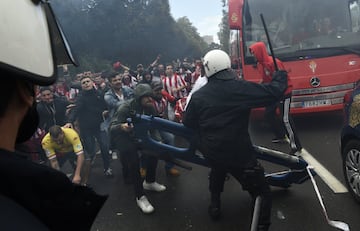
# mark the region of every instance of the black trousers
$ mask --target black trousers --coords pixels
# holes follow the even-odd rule
[[[140,155],[147,155],[146,167],[147,170],[145,180],[149,183],[155,182],[156,172],[157,165],[158,159],[152,156],[147,154],[147,152],[143,150],[140,152],[135,144],[131,144],[124,150],[121,146],[117,147],[117,151],[118,149],[121,156],[122,164],[127,165],[122,168],[126,168],[132,180],[134,188],[135,195],[138,199],[145,194],[143,188],[143,180],[140,174]]]
[[[298,137],[293,120],[290,114],[291,96],[292,95],[287,95],[280,103],[280,110],[283,124],[284,124],[285,129],[286,133],[289,138],[290,142],[290,147],[292,151],[300,151],[302,148],[299,137]]]
[[[225,179],[227,173],[231,174],[242,186],[243,190],[245,190],[249,192],[253,199],[253,206],[258,195],[262,197],[261,209],[259,219],[259,225],[262,225],[266,227],[270,225],[271,221],[271,213],[272,201],[270,187],[266,181],[263,168],[258,162],[254,163],[254,167],[241,168],[229,165],[221,164],[213,160],[209,160],[211,169],[209,180],[209,189],[212,195],[219,195],[223,192]]]
[[[291,94],[289,94],[284,97],[284,99],[270,106],[266,107],[265,112],[265,117],[268,122],[270,126],[272,131],[277,138],[284,138],[286,133],[290,141],[290,147],[292,151],[298,151],[303,149],[296,131],[294,122],[290,114],[291,98]],[[278,117],[276,111],[278,107],[280,111],[280,118]]]
[[[282,122],[279,118],[276,111],[278,109],[276,108],[281,108],[280,106],[280,102],[277,102],[273,104],[266,107],[265,110],[265,115],[264,113],[265,118],[269,125],[271,130],[275,136],[275,138],[277,138],[281,139],[285,137],[285,128]]]

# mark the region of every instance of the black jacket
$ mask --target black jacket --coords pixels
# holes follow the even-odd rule
[[[51,126],[56,125],[58,125],[63,126],[67,121],[66,113],[67,107],[70,104],[67,100],[60,97],[55,97],[54,95],[54,98],[53,103],[49,104],[41,101],[37,105],[37,109],[39,116],[40,120],[39,123],[39,127],[43,129],[47,132]]]
[[[103,95],[95,89],[90,90],[86,91],[83,90],[77,98],[76,103],[75,101],[76,106],[71,112],[69,116],[69,121],[73,123],[77,119],[78,119],[80,130],[93,130],[100,129],[100,125],[103,121],[103,117],[102,115],[103,111],[107,110],[107,108]]]
[[[286,77],[276,76],[270,84],[259,84],[242,80],[236,80],[234,74],[230,71],[226,70],[218,73],[211,77],[206,85],[193,94],[185,113],[183,121],[184,125],[197,130],[200,142],[199,148],[207,158],[228,164],[244,167],[255,160],[255,153],[248,131],[248,123],[251,108],[260,107],[271,104],[279,100],[287,86],[287,82]]]
[[[141,98],[144,96],[152,96],[152,91],[151,87],[147,84],[140,84],[136,86],[134,93],[134,98],[126,102],[119,107],[118,108],[115,113],[111,120],[109,129],[110,131],[110,139],[111,145],[117,147],[118,150],[123,151],[134,151],[138,148],[137,145],[137,140],[132,132],[125,132],[120,129],[120,125],[123,123],[126,123],[128,118],[133,118],[137,114],[141,114],[157,116],[156,108],[150,107],[144,108],[141,104]],[[155,140],[161,140],[160,136],[157,131],[149,131]]]
[[[19,205],[20,208],[12,207],[14,211],[24,208],[33,215],[50,230],[54,231],[73,230],[90,230],[96,216],[103,205],[107,197],[98,195],[92,190],[86,187],[74,185],[64,173],[44,165],[40,165],[29,160],[19,154],[0,149],[0,195],[11,200]],[[2,213],[2,218],[7,217],[9,223],[13,222],[23,222],[30,225],[26,230],[41,230],[35,223],[22,218],[19,212],[17,217],[11,217],[11,211],[8,211],[6,215]],[[19,225],[13,225],[13,227],[19,227]]]

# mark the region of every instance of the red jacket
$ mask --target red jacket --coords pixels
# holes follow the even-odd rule
[[[262,42],[256,42],[249,47],[249,49],[257,60],[258,64],[257,67],[262,77],[264,83],[268,83],[271,82],[273,73],[275,72],[274,62],[272,57],[268,55],[268,53],[264,43]],[[291,93],[292,89],[292,84],[290,78],[288,74],[288,87],[285,92],[284,94],[287,95]],[[275,59],[279,70],[285,70],[285,66],[279,59]]]

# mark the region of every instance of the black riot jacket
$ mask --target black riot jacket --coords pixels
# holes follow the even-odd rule
[[[54,96],[54,100],[52,103],[40,102],[37,105],[37,109],[40,118],[39,127],[43,129],[47,132],[48,132],[49,128],[54,125],[58,125],[62,126],[67,122],[66,113],[67,107],[69,104],[69,102],[63,98]]]
[[[19,206],[11,206],[11,210],[7,214],[1,213],[0,221],[6,218],[8,224],[19,222],[24,224],[18,224],[11,226],[16,230],[45,230],[40,228],[39,221],[51,231],[76,230],[90,230],[93,223],[99,211],[108,197],[97,194],[90,188],[73,184],[67,176],[63,173],[50,167],[32,162],[20,154],[0,149],[0,192],[1,198],[6,198]],[[22,211],[21,207],[35,217],[30,221],[31,218],[22,219]],[[25,229],[16,229],[15,227],[25,226],[29,226]],[[18,211],[16,217],[11,216],[13,211]],[[3,212],[2,207],[0,212]]]
[[[233,72],[229,70],[225,70],[210,77],[208,83],[203,87],[193,94],[185,113],[183,122],[185,126],[192,128],[198,131],[199,139],[199,148],[206,157],[216,161],[241,167],[245,167],[255,159],[254,151],[248,131],[248,122],[251,108],[262,107],[280,100],[287,86],[286,72],[281,72],[276,75],[271,83],[265,84],[259,84],[242,80],[236,80]]]

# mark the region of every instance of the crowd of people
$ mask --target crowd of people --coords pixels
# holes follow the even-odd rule
[[[132,70],[118,61],[114,63],[111,69],[98,73],[88,71],[71,76],[66,71],[53,85],[39,87],[36,92],[37,100],[37,109],[39,116],[39,124],[36,132],[29,141],[16,147],[21,151],[33,154],[33,160],[61,171],[64,164],[68,161],[74,171],[71,177],[74,184],[88,185],[92,165],[97,154],[101,154],[104,176],[109,178],[113,177],[113,171],[111,165],[113,159],[121,160],[122,176],[125,184],[133,184],[137,203],[144,213],[150,213],[154,210],[144,193],[143,189],[158,191],[164,191],[166,187],[154,181],[157,164],[157,159],[137,148],[137,144],[133,142],[131,132],[127,133],[128,122],[118,127],[123,121],[131,117],[131,113],[146,113],[177,122],[182,122],[187,97],[199,77],[204,76],[201,61],[188,62],[186,57],[182,62],[178,60],[165,64],[160,63],[160,55],[148,67],[144,68],[142,64],[138,64],[136,70]],[[175,145],[175,136],[169,132],[159,131],[158,140],[171,145]],[[164,167],[167,175],[172,176],[179,176],[180,172],[173,163],[165,161]],[[148,97],[146,102],[141,101]],[[149,105],[152,110],[147,110]],[[128,108],[123,109],[129,104]]]
[[[104,177],[113,177],[110,150],[116,151],[122,164],[124,182],[133,185],[136,204],[144,214],[155,211],[145,194],[145,190],[164,192],[167,186],[156,182],[157,154],[143,147],[134,134],[134,126],[129,118],[136,114],[151,115],[182,123],[198,134],[198,147],[210,165],[209,185],[211,201],[208,211],[211,218],[215,220],[221,217],[221,195],[227,173],[231,174],[253,198],[260,198],[260,208],[256,230],[267,231],[271,223],[271,192],[264,175],[264,170],[256,158],[256,151],[253,146],[248,131],[249,114],[252,108],[272,105],[287,98],[288,76],[286,71],[273,69],[268,83],[256,83],[240,80],[231,67],[230,57],[223,50],[210,50],[202,60],[191,63],[186,60],[164,65],[159,63],[160,55],[146,69],[139,63],[135,72],[118,61],[113,64],[113,69],[99,73],[85,72],[72,77],[59,78],[55,66],[66,63],[75,64],[71,51],[51,8],[50,2],[33,0],[19,2],[5,1],[5,7],[0,8],[2,22],[14,22],[10,24],[1,24],[0,31],[7,35],[0,47],[3,52],[0,62],[0,75],[6,79],[0,98],[0,129],[2,136],[0,140],[0,173],[2,185],[0,189],[0,210],[5,216],[0,217],[2,228],[9,230],[89,230],[107,198],[94,192],[87,184],[98,146],[103,161]],[[176,138],[170,133],[155,130],[148,132],[157,141],[173,145]],[[71,179],[60,171],[63,164],[69,161],[74,170]],[[166,163],[165,168],[169,175],[180,175],[171,163]],[[26,159],[27,152],[37,156],[42,164]],[[18,17],[13,11],[15,3],[20,14],[30,17]],[[259,62],[259,71],[264,72],[267,66]],[[37,33],[28,32],[28,28],[34,29]],[[37,53],[36,59],[27,59]],[[256,55],[256,48],[251,51]]]
[[[133,126],[128,120],[134,113],[158,116],[165,119],[181,123],[196,129],[205,129],[209,132],[208,128],[202,128],[196,125],[201,118],[199,114],[194,114],[194,99],[185,114],[185,110],[189,105],[190,97],[208,83],[209,75],[215,75],[217,70],[206,70],[202,61],[195,61],[191,63],[185,58],[183,62],[172,62],[165,65],[160,62],[160,55],[145,69],[142,64],[138,64],[136,70],[132,70],[118,61],[113,64],[112,69],[98,73],[88,71],[77,74],[72,78],[67,74],[51,86],[40,87],[37,92],[37,108],[40,120],[37,131],[25,146],[26,150],[30,150],[37,154],[35,160],[49,165],[59,171],[67,160],[75,170],[72,176],[73,183],[87,186],[92,165],[97,152],[101,154],[105,177],[113,177],[113,172],[111,166],[112,159],[120,159],[124,183],[133,185],[137,205],[143,213],[151,213],[155,210],[146,195],[144,190],[161,192],[166,190],[166,186],[156,182],[156,172],[158,161],[155,154],[141,148],[138,144],[133,134]],[[215,220],[221,216],[220,207],[220,196],[227,173],[233,175],[253,196],[261,194],[264,198],[263,211],[263,225],[267,228],[270,223],[269,218],[271,203],[268,186],[264,183],[262,167],[249,155],[247,160],[239,159],[239,165],[234,162],[236,158],[231,153],[237,147],[233,147],[229,144],[230,150],[225,150],[223,145],[209,149],[215,142],[206,140],[198,146],[211,163],[210,179],[211,203],[209,209],[210,216]],[[163,131],[154,131],[151,135],[158,141],[174,146],[176,137],[171,133]],[[245,110],[244,121],[248,118],[248,109],[257,106],[265,105],[275,109],[281,100],[276,100],[265,97],[261,104],[248,102],[248,106],[240,110]],[[248,148],[248,153],[255,153],[251,148],[250,141],[246,144],[247,131],[243,123],[237,130],[246,133],[238,135],[233,133],[232,137],[241,137],[242,140],[231,142],[237,145],[241,144],[245,145],[241,150]],[[260,73],[269,72],[261,57],[265,56],[265,52],[257,53],[256,46],[263,48],[264,44],[252,45],[251,50],[257,59]],[[166,175],[179,176],[180,172],[171,161],[164,164]],[[237,75],[230,72],[213,79],[232,80],[242,83]],[[259,179],[254,183],[261,185],[253,187],[251,180],[243,179],[244,176]],[[269,84],[272,80],[271,76],[274,70],[270,68],[271,73],[265,82]],[[275,138],[285,140],[285,131]],[[206,101],[195,106],[196,110],[206,105]],[[275,114],[271,113],[273,120],[269,123],[275,127]],[[230,133],[225,129],[221,136],[227,137]],[[229,161],[226,154],[220,158],[219,153],[225,153],[229,151]],[[278,125],[276,128],[281,131],[287,126]],[[298,151],[302,148],[293,148],[292,154]],[[293,143],[293,135],[286,133]],[[247,169],[246,174],[236,168]],[[222,86],[222,82],[216,83],[216,87]],[[220,127],[216,127],[216,134],[220,131]],[[233,114],[241,119],[238,112]],[[228,126],[221,123],[221,128]],[[18,150],[25,149],[21,145]],[[224,112],[224,106],[219,108]],[[254,96],[248,94],[249,99]],[[234,108],[238,104],[234,101]],[[240,100],[240,105],[245,103]]]
[[[36,91],[37,109],[39,116],[39,126],[30,140],[18,146],[18,150],[33,154],[33,160],[61,171],[63,166],[68,160],[74,171],[71,177],[73,183],[84,186],[88,185],[91,168],[97,154],[101,154],[105,177],[113,178],[112,159],[121,160],[123,183],[133,185],[136,204],[144,214],[155,212],[144,190],[161,192],[166,190],[166,186],[156,181],[156,171],[158,164],[157,154],[141,148],[133,134],[133,124],[127,120],[135,114],[146,114],[181,123],[201,132],[199,148],[210,162],[211,170],[209,175],[211,198],[209,209],[210,218],[216,220],[221,217],[220,197],[227,174],[234,176],[253,197],[261,195],[263,199],[261,222],[262,230],[267,230],[270,224],[271,201],[269,188],[264,179],[264,171],[257,161],[253,158],[255,154],[247,133],[247,125],[249,109],[264,105],[276,109],[281,101],[273,99],[269,96],[246,95],[247,102],[244,107],[243,95],[236,96],[236,92],[243,87],[253,87],[260,94],[260,88],[256,86],[243,86],[235,72],[225,72],[221,69],[221,76],[217,67],[213,70],[206,69],[201,60],[190,63],[185,58],[183,62],[172,62],[165,65],[160,63],[160,55],[146,69],[139,63],[135,71],[118,61],[113,64],[112,69],[98,73],[88,71],[77,74],[71,78],[67,73],[52,85],[39,87]],[[218,117],[227,111],[225,106],[213,107],[214,112],[206,112],[206,118],[214,116],[213,125],[201,122],[202,118],[198,109],[211,102],[203,101],[204,97],[217,101],[211,93],[216,89],[204,90],[213,86],[219,89],[225,79],[233,86],[240,84],[231,97],[239,97],[239,103],[235,100],[229,110],[239,107],[239,113],[230,113],[239,119],[237,123],[231,123],[234,119],[224,117],[223,121],[230,119],[228,124],[218,123]],[[261,57],[265,56],[265,51],[257,53],[257,46],[263,48],[264,44],[252,45],[251,50],[257,59],[260,73],[271,72],[265,82],[269,84],[273,82],[271,75],[276,71],[265,65]],[[283,132],[275,138],[283,140],[288,136],[295,145],[293,133],[287,132],[286,127],[274,122],[277,116],[272,112],[273,121],[269,120],[275,131]],[[158,141],[174,146],[176,137],[171,133],[163,131],[153,131],[152,136]],[[164,165],[167,176],[179,176],[180,172],[172,162],[166,162]],[[210,137],[225,137],[227,145],[217,146],[213,140],[208,140],[208,133],[213,130]],[[248,150],[246,155],[236,161],[239,156],[231,154],[235,150]],[[210,96],[202,96],[198,103],[198,89]],[[258,101],[250,102],[252,97],[263,99],[260,105]],[[291,145],[293,154],[302,148]],[[229,133],[229,127],[237,126],[235,133]],[[196,100],[189,100],[195,92]],[[211,79],[209,75],[218,76]],[[231,137],[238,139],[232,141]]]

